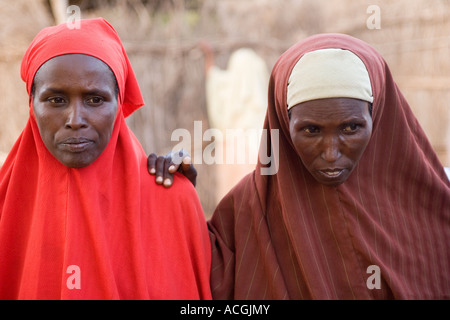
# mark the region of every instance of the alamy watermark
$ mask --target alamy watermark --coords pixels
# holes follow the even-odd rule
[[[70,30],[76,29],[80,29],[81,25],[80,21],[81,19],[81,10],[79,6],[75,5],[71,5],[67,7],[66,12],[67,16],[66,23],[67,28],[72,29]]]
[[[366,284],[367,288],[371,290],[376,289],[381,289],[381,276],[380,267],[377,265],[370,265],[365,272],[371,275],[367,278]]]
[[[81,268],[77,265],[69,265],[66,270],[66,273],[70,275],[67,277],[66,284],[67,288],[71,290],[76,289],[81,289]],[[366,274],[370,274],[366,281],[366,287],[371,290],[376,289],[381,289],[381,276],[380,267],[377,265],[369,265],[366,270]],[[193,313],[188,310],[184,308],[184,313],[182,309],[182,313],[186,314]],[[246,313],[241,310],[240,312],[241,314]],[[256,312],[252,312],[256,314]]]
[[[171,139],[172,142],[178,142],[172,149],[172,159],[174,163],[181,163],[182,157],[178,156],[177,150],[186,149],[193,157],[193,164],[199,164],[205,163],[209,165],[218,164],[256,164],[258,159],[262,165],[260,175],[273,175],[277,173],[279,160],[279,129],[226,129],[225,132],[216,128],[212,128],[208,129],[203,132],[202,121],[194,121],[193,137],[188,129],[180,128],[176,129],[172,132]],[[270,139],[271,150],[267,150],[268,140]],[[204,147],[203,149],[204,142],[210,142]]]
[[[367,8],[366,13],[371,15],[367,18],[366,23],[366,25],[368,29],[372,30],[377,29],[381,29],[381,10],[379,6],[377,5],[369,5]]]
[[[67,288],[71,290],[76,289],[81,289],[81,270],[79,266],[75,265],[69,265],[66,270],[66,274],[70,274],[71,275],[67,277],[66,284]]]

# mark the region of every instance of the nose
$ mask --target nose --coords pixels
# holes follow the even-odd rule
[[[341,154],[339,138],[335,136],[329,136],[324,138],[322,146],[322,150],[321,157],[326,161],[331,163],[336,161],[340,158]]]
[[[85,116],[85,111],[81,102],[77,101],[74,101],[68,108],[68,112],[67,119],[65,124],[65,128],[75,130],[88,127],[87,122]]]

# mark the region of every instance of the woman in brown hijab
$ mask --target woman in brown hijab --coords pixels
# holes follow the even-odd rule
[[[386,63],[379,53],[362,41],[342,34],[323,34],[307,38],[287,50],[275,64],[270,78],[268,107],[264,127],[270,136],[262,141],[260,153],[271,150],[272,162],[267,164],[259,162],[255,170],[244,178],[222,199],[208,224],[213,247],[211,285],[213,299],[450,299],[450,184],[443,168],[409,106],[394,81]],[[149,157],[149,168],[156,168],[156,176],[170,181],[168,170],[172,157],[158,157],[154,154]],[[194,166],[184,165],[182,172],[196,176]],[[259,159],[268,159],[266,153]]]
[[[450,299],[450,184],[443,168],[405,99],[395,83],[387,65],[379,53],[363,41],[341,34],[323,34],[310,37],[298,43],[285,52],[275,64],[270,78],[268,108],[264,126],[269,134],[267,141],[262,141],[261,150],[272,150],[272,163],[265,165],[259,162],[254,171],[242,179],[221,201],[208,224],[213,245],[211,287],[214,299]],[[275,168],[271,174],[262,174],[267,167]]]

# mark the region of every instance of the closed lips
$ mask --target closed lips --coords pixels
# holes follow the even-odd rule
[[[60,145],[64,150],[72,152],[82,152],[86,150],[93,142],[92,140],[85,138],[68,138],[59,143],[61,144]]]
[[[85,143],[92,142],[92,140],[85,138],[67,138],[60,143],[63,144],[80,144]]]

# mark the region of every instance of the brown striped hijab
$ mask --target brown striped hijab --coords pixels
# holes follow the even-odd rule
[[[262,140],[261,150],[271,150],[277,142],[279,149],[278,173],[271,175],[261,175],[264,166],[260,161],[255,170],[240,181],[222,200],[208,223],[213,244],[213,267],[211,281],[214,299],[450,299],[450,184],[442,166],[404,97],[395,83],[384,59],[369,44],[349,36],[338,34],[322,34],[307,38],[287,50],[275,64],[270,78],[267,115],[264,126],[269,132],[267,141]],[[372,137],[359,163],[347,181],[337,187],[322,186],[309,174],[296,153],[290,138],[286,98],[287,81],[294,65],[305,53],[323,48],[338,48],[350,50],[363,60],[370,76],[374,98]],[[278,130],[278,139],[274,134],[269,130]]]

